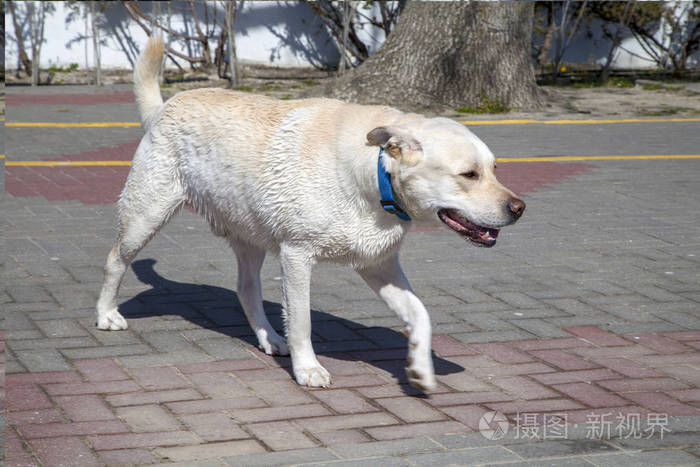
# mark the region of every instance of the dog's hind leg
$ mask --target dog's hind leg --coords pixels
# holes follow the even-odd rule
[[[289,355],[285,340],[273,328],[265,314],[263,306],[260,276],[260,272],[265,256],[265,250],[233,239],[228,240],[237,256],[238,270],[237,292],[245,314],[258,339],[259,346],[267,355]]]
[[[413,292],[399,264],[398,254],[378,265],[357,271],[365,281],[405,323],[409,342],[407,376],[410,384],[423,390],[435,388],[435,381],[431,350],[431,330],[430,319],[426,309],[420,300]]]
[[[171,170],[159,170],[152,165],[156,162],[148,159],[150,146],[146,137],[137,151],[128,179],[120,200],[119,229],[116,243],[108,256],[104,271],[104,280],[96,308],[98,328],[104,330],[121,330],[127,328],[127,322],[118,311],[117,299],[119,287],[127,268],[137,254],[182,205],[185,199],[184,190],[181,183]]]

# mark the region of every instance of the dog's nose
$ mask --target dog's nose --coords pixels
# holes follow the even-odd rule
[[[519,219],[522,215],[526,207],[525,203],[521,199],[515,198],[511,198],[508,202],[508,208],[514,217],[515,219]]]

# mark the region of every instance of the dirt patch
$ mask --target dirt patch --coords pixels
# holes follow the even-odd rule
[[[442,111],[441,115],[469,120],[493,119],[495,115],[505,119],[528,118],[564,118],[579,119],[609,117],[624,117],[681,116],[700,115],[700,93],[687,90],[681,83],[678,87],[669,88],[643,82],[632,87],[592,87],[588,88],[541,86],[545,103],[544,109],[534,112],[521,112],[516,110],[504,113],[490,114],[459,113],[456,109]],[[236,88],[241,91],[261,94],[285,100],[299,98],[309,94],[317,86],[321,86],[333,79],[333,72],[303,68],[295,69],[279,69],[251,66],[243,66],[244,77]],[[201,73],[182,73],[168,70],[165,74],[165,82],[161,89],[165,95],[172,95],[185,90],[207,87],[229,87],[229,81]],[[42,73],[42,80],[49,76],[52,84],[86,84],[93,76],[83,71],[77,70],[68,72]],[[131,83],[132,70],[104,70],[103,78],[104,84]],[[27,78],[17,79],[12,72],[6,74],[7,82],[15,84],[28,84]],[[4,101],[1,108],[4,112]]]

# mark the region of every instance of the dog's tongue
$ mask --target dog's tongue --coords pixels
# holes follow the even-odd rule
[[[475,242],[490,246],[494,244],[499,233],[499,229],[485,227],[473,223],[460,215],[456,211],[450,210],[441,210],[439,213],[442,220],[450,227],[457,232]]]

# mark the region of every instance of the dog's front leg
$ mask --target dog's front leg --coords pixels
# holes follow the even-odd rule
[[[305,249],[283,244],[280,249],[280,260],[282,268],[282,288],[288,349],[291,355],[294,376],[299,384],[314,387],[328,387],[331,382],[331,377],[327,370],[320,365],[314,353],[311,340],[310,297],[310,282],[313,260]]]
[[[357,271],[366,282],[406,324],[407,336],[409,341],[407,377],[410,384],[423,390],[432,389],[436,386],[431,351],[431,330],[430,319],[426,309],[420,300],[414,293],[399,264],[398,254],[378,265]]]

